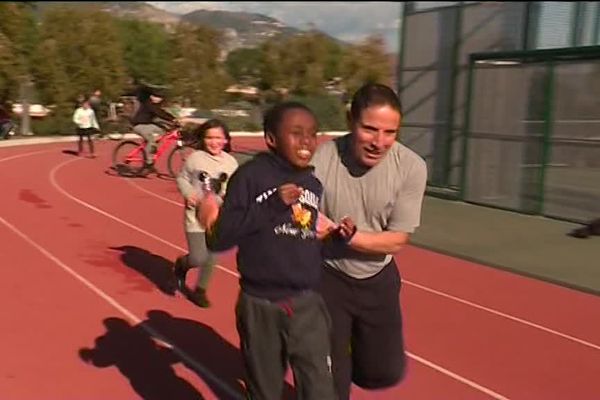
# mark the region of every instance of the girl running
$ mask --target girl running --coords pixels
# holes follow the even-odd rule
[[[185,201],[184,216],[184,225],[189,253],[176,259],[174,272],[178,287],[196,305],[205,308],[210,306],[210,302],[207,297],[206,290],[214,268],[214,255],[206,248],[205,235],[205,228],[200,225],[196,217],[196,208],[203,199],[204,195],[204,184],[208,184],[210,190],[220,198],[224,196],[229,178],[237,168],[238,164],[235,158],[229,154],[231,150],[231,138],[227,126],[221,121],[217,119],[210,119],[202,124],[198,129],[199,144],[198,149],[188,157],[177,179],[177,186]],[[198,278],[195,289],[189,293],[185,286],[187,270],[194,267],[200,268]]]

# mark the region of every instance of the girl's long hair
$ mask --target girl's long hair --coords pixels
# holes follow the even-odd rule
[[[218,127],[221,128],[227,141],[224,146],[223,150],[228,153],[232,152],[231,151],[231,137],[228,126],[222,121],[218,119],[209,119],[200,125],[197,129],[194,135],[198,140],[196,148],[200,150],[207,151],[204,140],[206,136],[207,130]]]

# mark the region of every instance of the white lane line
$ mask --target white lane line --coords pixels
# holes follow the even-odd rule
[[[509,400],[508,398],[490,389],[476,383],[442,367],[412,353],[406,351],[407,355],[417,361],[437,371],[449,376],[462,383],[486,394],[495,399],[500,400]]]
[[[195,360],[185,352],[169,342],[169,339],[156,330],[149,326],[147,322],[142,323],[142,319],[138,317],[119,302],[72,269],[51,253],[13,225],[0,216],[0,222],[33,247],[85,286],[116,309],[133,323],[138,324],[152,337],[156,338],[161,342],[173,350],[180,358],[193,367],[193,369],[215,383],[233,398],[243,400],[243,396],[211,373],[210,370]]]
[[[60,192],[67,197],[89,209],[97,212],[107,217],[128,227],[175,248],[183,250],[179,247],[134,225],[122,220],[115,216],[69,194],[63,188],[59,186],[56,180],[56,172],[65,165],[66,165],[74,160],[69,160],[56,166],[50,173],[51,184]],[[468,379],[450,371],[434,363],[414,354],[407,352],[407,355],[417,361],[462,383],[486,394],[498,400],[510,400],[490,389],[480,385]],[[233,276],[239,277],[240,275],[221,266],[216,266],[223,271],[228,273]]]
[[[152,238],[162,243],[185,253],[186,249],[161,238],[145,230],[123,220],[103,210],[88,203],[73,196],[64,190],[56,181],[56,172],[65,165],[77,160],[78,159],[72,159],[59,164],[50,171],[50,182],[55,189],[68,198],[83,206],[132,229],[136,231]],[[218,265],[216,267],[233,276],[238,277],[240,276],[236,273],[231,271]]]
[[[129,178],[123,178],[125,179],[127,183],[145,193],[169,203],[179,207],[183,207],[183,203],[182,202],[178,202],[157,194],[151,191],[146,189],[134,182]]]
[[[37,151],[19,154],[0,159],[0,162],[3,162],[20,158],[25,157],[31,156],[37,154],[46,153],[52,151],[50,150],[39,150],[41,151]]]
[[[452,300],[490,313],[528,326],[563,338],[586,346],[596,350],[600,350],[600,346],[584,340],[546,327],[506,313],[487,307],[481,305],[434,289],[406,280],[402,280],[403,284],[407,284],[436,295]]]

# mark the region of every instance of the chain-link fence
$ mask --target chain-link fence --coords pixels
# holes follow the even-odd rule
[[[469,106],[469,120],[466,131],[467,141],[463,193],[466,200],[525,212],[583,221],[600,216],[600,100],[597,95],[600,88],[600,47],[585,50],[577,49],[542,51],[501,55],[477,55],[473,57]]]
[[[600,87],[600,47],[576,47],[600,42],[600,7],[594,2],[561,3],[557,2],[444,2],[443,7],[423,9],[421,2],[410,2],[405,5],[399,80],[405,115],[401,140],[424,157],[429,165],[429,193],[447,195],[477,203],[526,212],[582,221],[600,215],[600,175],[597,170],[600,159],[600,104],[595,95]],[[563,46],[565,42],[574,47],[563,49],[550,49]]]

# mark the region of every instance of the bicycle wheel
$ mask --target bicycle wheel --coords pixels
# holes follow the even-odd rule
[[[168,156],[167,164],[169,173],[171,178],[176,178],[186,161],[190,154],[196,150],[192,147],[187,145],[173,147]]]
[[[140,143],[130,140],[126,140],[118,144],[113,151],[112,158],[113,168],[119,175],[131,177],[132,176],[138,176],[145,167],[147,155]]]

